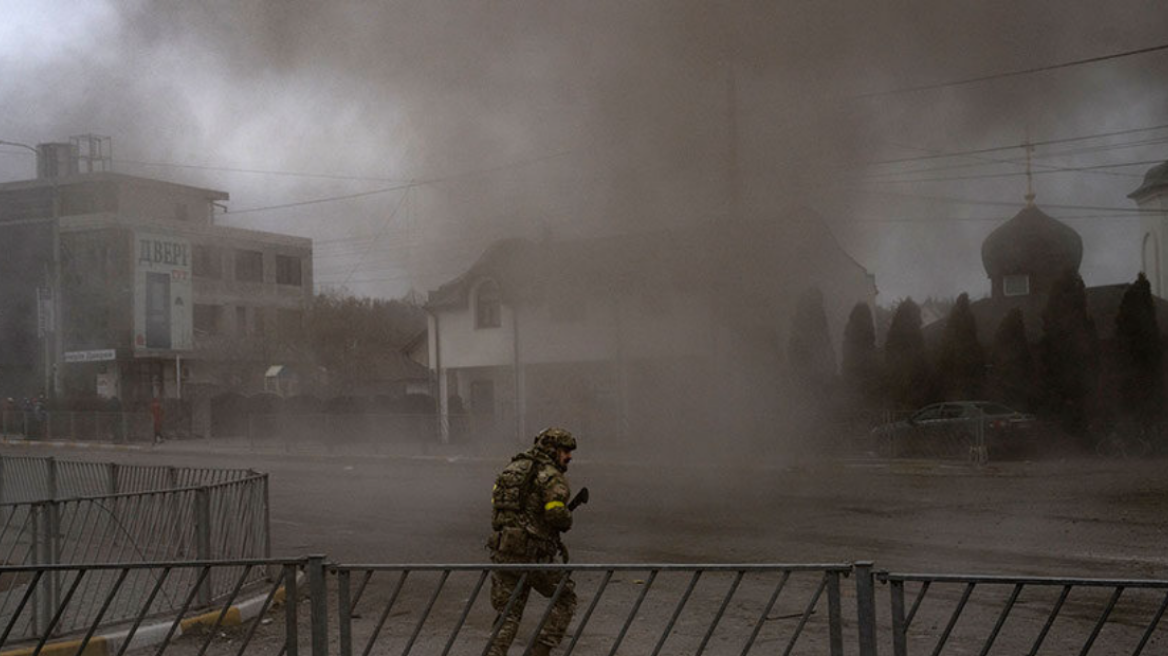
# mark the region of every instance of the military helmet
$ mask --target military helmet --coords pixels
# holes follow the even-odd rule
[[[550,449],[559,449],[574,450],[578,447],[576,440],[570,432],[564,429],[555,427],[549,427],[538,434],[535,439],[535,444]]]

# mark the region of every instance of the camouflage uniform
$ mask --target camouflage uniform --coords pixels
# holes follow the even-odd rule
[[[499,475],[492,496],[492,533],[488,541],[492,563],[552,563],[559,552],[567,563],[567,553],[559,535],[572,527],[571,511],[566,507],[570,497],[569,485],[555,458],[558,448],[575,449],[575,440],[567,431],[552,428],[540,433],[531,449],[517,455]],[[515,599],[505,617],[488,654],[492,656],[505,656],[516,634],[531,589],[550,599],[566,573],[558,572],[528,572],[523,587],[519,587],[522,571],[497,571],[492,573],[491,602],[497,613],[503,613],[514,594]],[[575,611],[577,601],[572,580],[568,577],[547,621],[541,630],[532,654],[546,654],[562,640]]]

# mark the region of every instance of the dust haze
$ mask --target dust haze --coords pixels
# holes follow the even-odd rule
[[[0,48],[0,138],[36,143],[91,132],[113,136],[116,170],[229,191],[233,197],[220,224],[297,234],[315,240],[317,286],[390,297],[433,289],[461,273],[497,238],[564,240],[645,232],[728,220],[783,221],[791,208],[809,208],[824,217],[841,246],[874,274],[883,305],[905,296],[983,295],[988,289],[978,256],[981,238],[1022,206],[1022,176],[944,183],[906,182],[905,172],[929,167],[879,167],[873,162],[1168,123],[1168,57],[1163,52],[1034,75],[905,93],[881,93],[1156,45],[1168,34],[1168,15],[1158,1],[981,3],[871,2],[461,2],[440,0],[423,2],[79,3],[47,9],[38,3],[4,2],[4,14],[18,18],[0,34],[10,45]],[[1083,232],[1088,284],[1130,281],[1138,265],[1136,229],[1130,221],[1077,220],[1078,211],[1051,212]],[[1053,175],[1038,178],[1039,204],[1123,208],[1144,169],[1137,166],[1115,176]],[[7,180],[28,177],[30,160],[24,152],[2,150],[0,168]],[[1165,158],[1162,144],[1123,150],[1121,162]],[[1017,162],[1021,152],[996,155]]]

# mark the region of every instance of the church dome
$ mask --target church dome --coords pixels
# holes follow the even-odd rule
[[[1168,187],[1168,160],[1148,170],[1140,187],[1128,195],[1128,198],[1139,201],[1141,197],[1145,196],[1155,190]]]
[[[984,268],[991,279],[1014,274],[1035,274],[1045,277],[1056,277],[1069,267],[1077,271],[1082,260],[1083,248],[1081,236],[1074,229],[1042,212],[1036,205],[1029,204],[1014,217],[994,230],[984,241],[982,247],[982,257]]]

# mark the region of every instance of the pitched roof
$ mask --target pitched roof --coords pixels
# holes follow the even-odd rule
[[[820,215],[801,207],[771,221],[746,221],[730,224],[711,222],[694,223],[666,230],[606,236],[567,241],[536,242],[525,239],[507,239],[494,242],[466,272],[429,294],[428,309],[466,305],[472,284],[487,277],[497,281],[506,300],[538,300],[542,295],[560,290],[612,292],[623,290],[654,290],[666,287],[712,287],[716,293],[749,292],[761,280],[781,277],[784,267],[798,266],[830,250],[836,267],[841,263],[868,273],[841,249]]]

